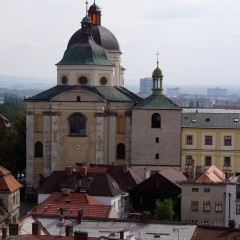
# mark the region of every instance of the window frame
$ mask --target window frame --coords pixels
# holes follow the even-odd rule
[[[153,113],[151,117],[151,128],[161,128],[161,115],[158,113]]]
[[[213,136],[211,135],[206,135],[205,138],[205,145],[213,145]]]
[[[41,141],[37,141],[36,143],[35,141],[34,148],[34,157],[37,158],[43,158],[43,143]]]
[[[203,212],[210,212],[210,206],[211,208],[210,202],[211,201],[203,201]]]
[[[72,136],[86,137],[86,125],[87,119],[85,115],[81,113],[76,112],[72,114],[68,117],[69,127],[69,135]]]
[[[240,215],[240,204],[236,204],[236,215]]]
[[[210,156],[205,156],[205,166],[211,166],[212,164],[212,157]],[[209,165],[209,163],[210,163],[210,164]]]
[[[231,136],[227,135],[229,136],[224,136],[224,146],[232,146],[232,136]]]
[[[193,145],[193,135],[186,135],[186,145]]]
[[[223,205],[222,202],[215,202],[215,212],[222,212],[223,211],[223,207],[222,209]]]
[[[226,156],[225,158],[224,156],[224,167],[231,167],[231,157]]]
[[[199,210],[199,202],[197,201],[191,201],[191,211],[196,212],[200,211]]]
[[[190,165],[188,166],[192,165],[193,157],[192,155],[186,155],[186,165]]]

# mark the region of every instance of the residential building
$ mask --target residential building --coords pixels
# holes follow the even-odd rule
[[[200,172],[212,165],[216,165],[220,169],[226,173],[238,172],[240,168],[240,146],[240,113],[236,111],[236,112],[227,111],[225,110],[221,112],[214,112],[195,110],[195,112],[187,112],[187,109],[182,115],[182,131],[181,135],[182,139],[181,144],[181,170],[188,173],[192,167],[192,160],[194,160],[196,166]]]
[[[9,214],[8,218],[7,220],[11,222],[14,218],[18,218],[19,217],[20,203],[20,188],[23,186],[12,176],[11,172],[4,168],[5,167],[0,166],[0,198],[2,207],[1,212],[5,214],[4,208]]]
[[[180,93],[179,88],[180,87],[176,87],[174,88],[167,88],[167,96],[171,98],[172,97],[178,97]]]
[[[179,182],[187,180],[186,176],[179,171],[172,168],[158,172],[156,172],[151,176],[130,190],[130,196],[133,208],[138,212],[149,211],[154,214],[155,209],[156,205],[156,201],[162,201],[169,198],[173,201],[174,205],[175,218],[180,219],[181,215],[181,185],[179,185]]]
[[[210,97],[214,97],[216,98],[221,97],[225,97],[227,95],[227,91],[229,90],[225,89],[222,88],[217,87],[215,87],[217,88],[208,88],[207,91],[207,96]]]
[[[140,81],[140,91],[138,95],[143,98],[145,98],[151,95],[152,94],[153,82],[152,78],[148,77],[149,78],[141,78]]]
[[[125,204],[128,199],[125,199],[127,195],[123,192],[116,182],[107,172],[107,168],[95,167],[77,167],[68,166],[65,171],[54,171],[44,182],[40,187],[38,191],[38,203],[40,203],[47,199],[53,192],[61,192],[68,191],[72,193],[84,193],[95,198],[99,202],[104,205],[113,206],[119,218],[122,218],[124,213],[125,208]]]

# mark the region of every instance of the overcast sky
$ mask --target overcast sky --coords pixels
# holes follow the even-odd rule
[[[122,65],[126,70],[125,78],[128,84],[139,84],[139,78],[150,77],[156,65],[156,52],[160,53],[159,60],[164,76],[164,84],[179,86],[189,84],[240,85],[240,0],[234,0],[100,0],[96,0],[102,11],[102,25],[109,29],[118,39],[122,52]],[[5,1],[1,0],[0,5],[0,75],[8,75],[30,77],[56,78],[56,63],[60,61],[72,34],[80,28],[80,22],[85,14],[85,1],[81,0],[11,0]],[[93,0],[89,0],[89,5],[93,4]]]

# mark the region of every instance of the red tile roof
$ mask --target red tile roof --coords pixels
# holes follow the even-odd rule
[[[60,208],[65,209],[64,214],[65,217],[78,217],[78,211],[80,208],[83,209],[83,217],[89,217],[108,218],[112,206],[103,205],[96,200],[92,197],[86,194],[80,193],[71,193],[67,196],[60,192],[54,192],[44,201],[32,209],[33,215],[50,216],[59,216],[60,212]]]
[[[73,240],[74,238],[75,237],[59,236],[42,235],[24,235],[20,236],[8,236],[10,237],[6,239],[19,240],[59,240],[57,239],[64,240]],[[88,240],[96,240],[99,238],[92,237],[88,237]]]
[[[13,192],[21,188],[23,186],[11,175],[10,171],[9,171],[1,166],[0,167],[0,191],[4,191]]]
[[[218,183],[216,182],[224,182],[225,180],[225,174],[219,169],[214,165],[213,165],[207,169],[205,173],[200,176],[196,181],[199,182],[203,182],[207,183],[212,182]]]

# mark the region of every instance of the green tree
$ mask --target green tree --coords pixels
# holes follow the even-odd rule
[[[173,219],[175,214],[174,213],[174,205],[172,200],[170,199],[164,199],[166,200],[156,202],[156,206],[155,210],[154,219],[158,220],[167,221],[165,220],[172,221]]]

